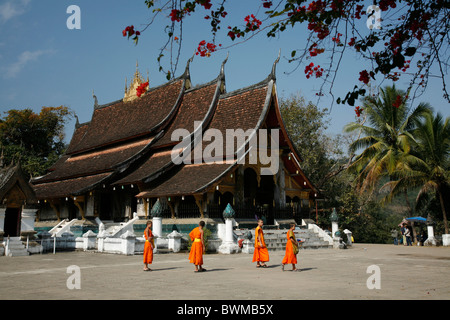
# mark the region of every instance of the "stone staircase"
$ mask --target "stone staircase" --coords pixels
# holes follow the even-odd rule
[[[3,244],[5,248],[5,256],[11,256],[9,257],[18,256],[28,256],[29,254],[25,246],[20,239],[20,237],[10,237],[8,243],[8,240],[3,240]]]
[[[105,226],[105,234],[107,237],[111,237],[119,231],[122,227],[122,223],[119,223],[111,221],[103,221],[103,222]]]
[[[103,234],[103,235],[107,237],[119,237],[124,233],[127,231],[133,232],[133,225],[135,221],[139,220],[139,218],[136,214],[133,219],[126,222],[115,222],[107,220],[103,221],[99,220],[101,219],[96,218],[96,221],[99,226],[99,228],[102,223],[105,230]]]
[[[294,233],[297,240],[301,239],[303,242],[300,249],[314,249],[333,248],[333,245],[326,241],[313,231],[314,230],[303,228],[295,229]],[[266,245],[269,251],[283,250],[284,251],[286,247],[287,239],[286,234],[288,230],[272,230],[264,230],[264,237]],[[248,230],[235,230],[235,234],[239,237],[244,238]],[[255,234],[254,230],[250,230],[252,234],[252,243],[254,240]]]
[[[55,226],[53,228],[49,230],[49,232],[52,236],[53,237],[59,237],[65,232],[66,232],[70,231],[70,227],[76,223],[77,219],[73,219],[71,220],[67,219],[63,219]]]

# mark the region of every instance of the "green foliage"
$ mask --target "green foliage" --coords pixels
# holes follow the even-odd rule
[[[448,205],[444,201],[447,190],[450,184],[450,116],[445,121],[439,113],[435,116],[428,112],[422,119],[416,119],[415,128],[410,138],[411,149],[408,153],[404,155],[403,165],[396,168],[392,175],[394,179],[384,185],[382,189],[388,189],[390,194],[386,197],[388,201],[402,192],[416,188],[419,189],[417,196],[417,204],[420,204],[429,198],[430,194],[435,196],[435,201],[439,201],[439,205],[441,210],[445,233],[449,233],[446,213]]]
[[[406,216],[410,216],[415,212],[410,205],[408,192],[412,192],[418,196],[414,199],[417,208],[429,208],[436,212],[438,207],[441,212],[444,232],[448,234],[448,224],[446,214],[449,205],[443,200],[448,198],[448,191],[450,183],[450,118],[444,119],[439,113],[434,117],[431,107],[425,103],[420,103],[415,109],[406,105],[407,97],[405,93],[393,87],[388,86],[380,90],[379,98],[369,97],[364,100],[364,120],[348,124],[344,129],[349,132],[358,131],[362,135],[350,145],[350,150],[354,152],[362,150],[349,168],[349,172],[357,174],[356,185],[361,196],[365,191],[373,192],[379,189],[385,195],[376,199],[382,204],[391,203],[395,197],[402,196],[410,209]],[[420,211],[426,217],[429,212]]]
[[[65,147],[64,140],[64,125],[71,117],[73,113],[65,106],[58,107],[42,107],[40,113],[36,113],[29,109],[17,110],[13,109],[6,112],[4,117],[0,119],[0,145],[2,148],[5,164],[20,161],[25,172],[32,176],[36,176],[44,174],[49,167],[55,162],[64,151]]]
[[[415,108],[411,110],[406,103],[406,93],[393,87],[388,86],[380,90],[379,97],[368,97],[363,101],[364,111],[364,119],[359,122],[352,122],[343,129],[347,132],[358,132],[363,135],[353,142],[350,146],[350,151],[355,153],[360,150],[363,150],[355,159],[349,169],[353,173],[358,174],[357,185],[358,189],[362,192],[368,191],[372,192],[381,178],[386,176],[392,177],[393,173],[403,163],[405,154],[409,152],[410,148],[410,138],[415,127],[415,122],[426,114],[431,112],[431,108],[426,104],[420,104]]]
[[[356,151],[357,147],[361,146],[370,141],[365,137],[356,137],[354,141],[350,142],[350,137],[341,135],[333,136],[326,133],[329,120],[327,116],[327,110],[322,110],[298,96],[294,96],[287,99],[280,99],[281,110],[284,122],[292,140],[304,160],[302,164],[304,171],[325,196],[325,200],[319,203],[318,223],[326,229],[331,227],[330,216],[332,208],[336,207],[339,218],[339,225],[342,230],[347,229],[351,230],[355,241],[371,243],[391,243],[390,230],[395,229],[404,216],[409,216],[409,212],[405,204],[404,196],[397,200],[391,205],[382,205],[383,194],[378,193],[379,188],[389,180],[389,176],[384,173],[374,179],[371,193],[361,191],[354,182],[359,182],[361,173],[357,170],[345,170],[349,162],[349,157],[343,152],[349,145],[351,151]],[[368,123],[373,125],[379,123],[381,128],[369,126],[360,122],[350,124],[347,128],[353,126],[351,131],[362,130],[365,135],[372,134],[379,140],[386,139],[382,146],[387,145],[392,141],[395,146],[402,150],[401,144],[395,144],[402,138],[398,138],[400,130],[394,131],[382,125],[384,119],[389,119],[389,114],[395,111],[397,119],[391,119],[391,128],[399,128],[411,130],[414,126],[409,124],[408,112],[404,105],[401,110],[386,105],[397,100],[396,95],[401,91],[390,90],[386,99],[391,102],[375,101],[374,105],[379,106],[381,110],[373,111],[373,121],[366,112]],[[412,203],[415,198],[410,193],[409,197]],[[371,153],[372,158],[377,157]],[[367,157],[368,164],[371,159]],[[384,110],[383,105],[388,109]],[[390,96],[394,96],[390,101]],[[362,156],[367,155],[362,152]],[[357,161],[362,161],[357,157]]]

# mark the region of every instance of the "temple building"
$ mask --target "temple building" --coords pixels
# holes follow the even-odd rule
[[[20,163],[16,164],[11,164],[5,167],[3,165],[3,153],[0,159],[0,256],[5,252],[2,243],[9,239],[18,241],[27,239],[27,237],[33,238],[36,233],[34,229],[35,220],[38,209],[38,201],[28,179],[22,170]]]
[[[298,222],[309,215],[319,192],[301,170],[302,158],[289,138],[280,113],[275,76],[277,60],[267,78],[256,84],[227,93],[225,78],[225,60],[214,80],[195,86],[191,84],[189,60],[183,75],[157,87],[149,88],[145,79],[137,70],[122,99],[100,106],[95,95],[93,115],[89,122],[76,124],[75,130],[66,152],[44,176],[32,179],[31,183],[41,207],[37,215],[37,220],[84,219],[121,222],[132,219],[135,211],[140,218],[151,218],[151,209],[159,198],[163,211],[163,218],[221,218],[224,209],[230,202],[236,213],[236,219],[254,219],[263,216],[267,224],[274,224],[277,219],[294,219]]]

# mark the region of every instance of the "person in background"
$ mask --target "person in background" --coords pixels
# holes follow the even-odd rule
[[[148,264],[151,264],[153,260],[154,240],[154,239],[151,228],[152,228],[152,221],[147,221],[146,229],[144,231],[144,236],[146,240],[145,242],[143,255],[144,271],[151,271],[151,270],[148,266]]]
[[[411,237],[411,232],[410,230],[406,225],[405,230],[405,235],[404,233],[406,240],[406,245],[408,246],[412,246]]]
[[[262,227],[264,223],[262,219],[259,219],[257,228],[255,230],[255,248],[252,262],[257,262],[257,268],[264,267],[262,268],[266,268],[268,267],[265,262],[269,262],[269,254],[264,239],[264,234],[262,228]]]
[[[399,234],[398,230],[394,229],[391,230],[391,235],[393,239],[394,243],[394,245],[398,245],[398,234]]]
[[[203,253],[205,252],[204,233],[203,229],[205,225],[205,221],[200,221],[199,226],[195,228],[191,231],[189,235],[192,241],[192,244],[189,256],[190,263],[193,263],[195,266],[195,272],[202,272],[207,270],[203,268]]]
[[[284,268],[285,264],[292,264],[292,271],[297,271],[296,267],[297,261],[297,255],[299,251],[299,249],[297,241],[295,237],[294,231],[295,227],[295,223],[291,223],[290,228],[287,233],[286,253],[282,261],[282,269],[284,272]]]

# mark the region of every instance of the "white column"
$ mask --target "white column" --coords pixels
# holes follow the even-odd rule
[[[135,247],[135,243],[136,237],[134,234],[134,233],[127,231],[126,233],[121,236],[122,242],[122,248],[121,250],[123,254],[128,255],[134,255]]]
[[[450,246],[450,234],[442,234],[442,242],[443,246]]]
[[[2,207],[0,207],[0,237],[4,232],[4,222],[6,210],[6,208]]]
[[[84,251],[91,250],[96,248],[96,242],[97,236],[92,230],[88,230],[87,232],[83,234],[82,239],[83,237],[83,249]]]
[[[229,218],[225,218],[225,239],[219,247],[219,252],[224,254],[228,254],[240,252],[241,251],[238,245],[234,242],[233,231],[233,219]]]
[[[175,254],[175,252],[179,252],[181,249],[181,241],[182,235],[175,230],[167,236],[169,239],[168,245],[168,249],[173,251]]]
[[[34,232],[35,221],[36,215],[38,209],[32,208],[24,208],[22,209],[21,218],[21,233],[26,232]]]
[[[338,223],[337,221],[333,221],[332,224],[332,236],[334,239],[335,235],[335,231],[336,233],[339,229],[338,227]]]
[[[162,218],[160,217],[153,217],[152,220],[152,232],[154,236],[155,237],[160,238],[158,237],[162,237]]]
[[[146,215],[146,206],[145,199],[138,199],[137,206],[137,215],[140,217],[144,218]]]

